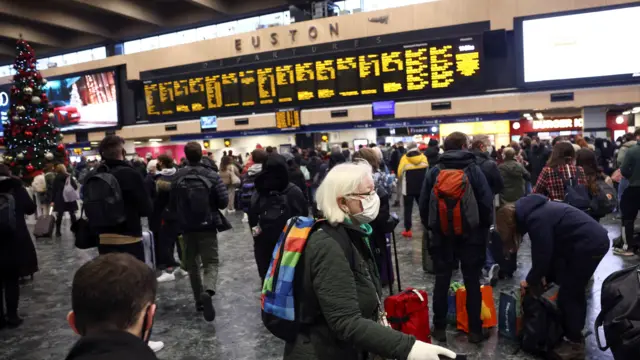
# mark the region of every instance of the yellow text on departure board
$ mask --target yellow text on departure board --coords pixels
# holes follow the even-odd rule
[[[299,110],[288,110],[286,111],[280,111],[276,112],[276,122],[277,128],[281,129],[292,128],[300,128],[300,119]]]
[[[380,63],[380,59],[378,54],[369,54],[367,55],[361,55],[358,57],[359,69],[359,75],[362,80],[362,86],[361,91],[362,95],[375,94],[378,92],[377,86],[367,86],[367,80],[371,80],[373,78],[379,78],[381,70]],[[373,81],[370,83],[377,85],[377,81]]]
[[[357,73],[358,66],[356,57],[346,57],[342,58],[338,58],[336,62],[337,72],[337,77],[341,83],[340,88],[339,95],[347,97],[359,95],[358,85],[357,81],[359,77]]]
[[[147,115],[160,115],[160,111],[157,110],[157,105],[154,99],[158,94],[158,84],[154,83],[149,84],[145,84],[144,89],[146,105]]]
[[[318,91],[318,98],[323,99],[331,98],[335,96],[335,87],[336,71],[333,59],[324,60],[316,61],[315,65],[316,71],[316,77],[318,84],[317,93]]]
[[[475,51],[471,51],[469,52],[457,53],[455,57],[456,57],[456,71],[461,75],[467,77],[475,75],[480,69],[480,65],[479,52]]]
[[[231,89],[231,96],[223,99],[225,107],[232,107],[240,105],[238,92],[239,88],[237,88],[238,84],[238,77],[237,73],[228,73],[222,75],[223,94],[225,94],[225,89],[224,91],[225,86]]]
[[[429,51],[430,55],[432,88],[436,89],[439,88],[448,88],[454,81],[453,45],[446,45],[441,47],[430,47]]]
[[[174,94],[176,101],[176,108],[177,112],[182,113],[186,113],[190,112],[190,108],[188,103],[189,91],[189,84],[187,79],[177,80],[173,81],[174,90]]]
[[[191,110],[195,112],[201,111],[206,109],[206,105],[201,101],[196,100],[202,97],[198,95],[205,93],[204,77],[195,77],[188,80],[189,86],[189,92],[192,96],[191,106]]]
[[[159,96],[160,102],[163,106],[162,115],[170,115],[174,114],[174,109],[170,107],[174,104],[175,100],[173,82],[169,81],[164,81],[166,82],[159,83],[158,90],[159,88]]]
[[[381,55],[381,69],[383,74],[388,74],[390,80],[383,80],[383,92],[388,93],[394,93],[403,90],[404,64],[401,51],[393,51],[391,52],[386,52]]]
[[[257,69],[258,92],[260,104],[264,105],[267,104],[273,104],[276,96],[276,85],[274,72],[274,68]]]
[[[416,91],[425,89],[429,84],[429,78],[428,49],[425,47],[415,47],[417,48],[406,49],[405,52],[406,71],[407,91]]]
[[[278,101],[282,103],[287,102],[292,102],[295,90],[293,86],[295,82],[294,70],[292,65],[283,65],[276,67],[276,81],[278,97]]]
[[[315,94],[313,88],[315,85],[315,77],[313,65],[313,62],[295,63],[295,68],[296,80],[298,87],[297,96],[298,100],[309,100],[314,98]],[[304,88],[308,86],[311,88]]]
[[[245,95],[243,95],[242,106],[252,106],[256,105],[256,101],[254,100],[255,96],[255,89],[254,87],[256,83],[256,76],[254,70],[249,70],[245,71],[241,71],[239,74],[240,78],[240,84],[242,85],[242,89],[243,94],[246,93],[250,93],[252,94],[251,98],[245,98]]]
[[[220,75],[215,75],[211,76],[205,76],[205,86],[207,97],[207,105],[208,109],[217,109],[223,107],[222,87]]]

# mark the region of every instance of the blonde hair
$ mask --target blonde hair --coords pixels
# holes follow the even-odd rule
[[[67,174],[67,170],[64,164],[59,164],[55,166],[55,172],[59,174]]]
[[[511,148],[512,147],[508,147],[503,150],[503,155],[505,160],[511,160],[515,158],[516,153],[515,149]]]
[[[333,225],[344,222],[345,218],[348,214],[345,213],[338,203],[338,198],[358,192],[359,185],[368,177],[372,179],[372,167],[368,164],[363,162],[361,163],[346,163],[337,165],[328,173],[318,189],[316,195],[316,201],[318,209],[323,213],[324,218]]]
[[[369,148],[363,148],[359,150],[353,155],[354,159],[360,158],[365,160],[366,161],[371,165],[374,170],[378,170],[380,166],[380,160],[377,155],[377,154],[373,149]]]

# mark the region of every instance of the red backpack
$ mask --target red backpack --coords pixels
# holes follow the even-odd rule
[[[445,236],[462,236],[469,234],[469,230],[477,228],[479,224],[479,213],[476,199],[468,176],[465,169],[447,169],[441,168],[438,174],[430,199],[428,225],[430,229],[436,231]]]
[[[407,288],[406,291],[387,297],[384,302],[385,310],[387,314],[387,318],[392,328],[401,332],[415,336],[417,340],[429,343],[431,343],[429,318],[428,297],[426,291]]]

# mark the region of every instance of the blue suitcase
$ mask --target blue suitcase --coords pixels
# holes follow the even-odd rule
[[[155,247],[155,243],[153,233],[150,231],[143,231],[143,236],[142,241],[144,249],[145,263],[152,269],[156,269]]]

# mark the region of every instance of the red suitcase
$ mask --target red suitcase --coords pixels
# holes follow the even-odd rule
[[[387,315],[387,319],[393,328],[406,334],[414,335],[419,340],[424,342],[431,343],[430,332],[430,326],[428,302],[428,297],[426,291],[409,288],[404,291],[385,299],[384,304]]]

